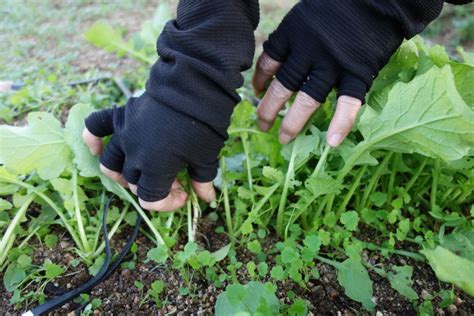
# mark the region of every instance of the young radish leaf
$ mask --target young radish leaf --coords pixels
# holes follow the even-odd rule
[[[274,293],[269,290],[266,286],[261,283],[252,281],[245,285],[237,284],[232,284],[227,286],[225,291],[218,296],[215,308],[215,313],[217,316],[236,315],[279,315],[279,302]]]
[[[65,141],[63,130],[60,123],[52,114],[44,112],[33,112],[28,115],[27,120],[30,125],[21,127],[13,126],[0,126],[0,164],[4,164],[6,168],[17,174],[25,174],[33,171],[37,171],[39,176],[44,180],[48,180],[56,178],[63,172],[70,162],[70,151]]]
[[[344,287],[346,295],[352,299],[361,303],[365,309],[371,311],[374,309],[375,305],[373,301],[373,293],[372,282],[365,267],[362,264],[358,258],[349,258],[337,266],[338,270],[338,282]]]
[[[392,267],[393,272],[388,272],[387,276],[390,283],[393,289],[395,289],[398,293],[412,301],[418,299],[418,295],[411,287],[413,282],[411,279],[413,272],[413,268],[410,266],[396,266]]]

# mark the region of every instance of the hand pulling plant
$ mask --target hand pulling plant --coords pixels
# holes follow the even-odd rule
[[[126,223],[133,224],[136,211],[142,216],[148,228],[145,232],[158,246],[148,252],[148,258],[160,265],[172,259],[174,269],[180,270],[188,286],[182,289],[183,296],[192,290],[193,272],[199,273],[217,286],[228,285],[216,304],[216,314],[225,315],[240,311],[265,314],[286,313],[302,315],[307,312],[306,303],[292,295],[292,306],[281,306],[275,295],[276,287],[268,281],[290,280],[305,289],[308,282],[319,278],[318,262],[332,266],[337,272],[337,279],[348,297],[362,304],[363,308],[372,311],[377,305],[369,272],[386,279],[397,292],[409,301],[415,302],[420,298],[412,288],[413,269],[409,264],[400,266],[369,262],[364,254],[377,251],[384,257],[398,255],[429,263],[441,281],[452,283],[469,295],[474,296],[474,158],[474,65],[450,60],[441,46],[427,47],[419,37],[404,43],[375,81],[356,129],[340,147],[333,149],[326,145],[324,131],[328,126],[334,100],[331,96],[302,134],[291,143],[282,147],[278,142],[276,126],[266,135],[255,128],[255,109],[249,101],[242,101],[234,111],[227,144],[221,153],[219,177],[214,182],[222,192],[217,206],[232,244],[215,253],[199,249],[192,239],[195,229],[192,221],[200,211],[197,199],[191,199],[186,208],[174,214],[145,213],[127,191],[100,174],[97,161],[81,141],[84,118],[95,109],[87,103],[73,106],[64,127],[50,113],[34,112],[27,115],[28,126],[0,126],[0,194],[6,198],[0,200],[0,228],[3,234],[0,244],[0,271],[4,271],[4,288],[15,293],[13,303],[21,302],[20,292],[30,282],[36,281],[28,242],[33,238],[53,243],[53,225],[67,232],[79,257],[92,268],[99,266],[104,245],[98,234],[106,192],[111,191],[122,199],[121,209],[114,207],[109,216],[111,238]],[[111,35],[112,29],[97,24],[86,33],[89,40],[109,51],[125,52],[144,62],[151,62],[146,50],[138,50],[123,42],[119,34]],[[269,251],[277,256],[275,264],[269,268],[259,239],[263,239],[269,230],[274,230],[282,239]],[[169,250],[176,241],[179,230],[186,221],[190,241],[181,252],[171,256]],[[162,284],[156,283],[145,297],[161,305]],[[45,262],[46,282],[64,272],[63,268]],[[254,260],[244,263],[237,261],[235,253],[244,247],[256,256]],[[245,285],[239,284],[235,271],[244,265],[252,282]]]

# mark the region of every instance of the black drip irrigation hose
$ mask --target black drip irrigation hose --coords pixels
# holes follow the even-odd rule
[[[117,86],[127,99],[131,97],[132,93],[130,90],[122,80],[118,78],[107,76],[98,77],[89,79],[78,80],[66,83],[67,86],[74,87],[86,84],[96,85],[99,81],[103,81],[110,80]],[[0,81],[0,86],[4,85],[6,87],[6,91],[16,91],[22,89],[26,84],[22,82]],[[0,93],[2,90],[0,87]]]
[[[110,244],[106,222],[108,209],[113,198],[113,195],[104,207],[103,212],[102,232],[103,234],[105,245],[105,259],[103,264],[96,276],[80,286],[52,299],[22,314],[22,316],[38,316],[53,311],[57,309],[66,303],[72,300],[81,294],[88,292],[94,287],[104,281],[115,271],[129,251],[137,236],[142,220],[141,216],[137,213],[137,219],[132,234],[129,238],[119,254],[116,260],[110,264],[111,254]],[[77,309],[80,311],[86,306],[84,305]]]

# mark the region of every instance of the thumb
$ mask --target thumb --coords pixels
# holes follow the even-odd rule
[[[101,154],[103,150],[103,142],[101,138],[96,136],[89,131],[87,127],[83,129],[82,137],[84,142],[88,147],[91,153],[96,156]]]

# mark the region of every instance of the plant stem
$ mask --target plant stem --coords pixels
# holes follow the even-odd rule
[[[193,235],[192,237],[193,241],[195,240],[197,229],[197,227],[199,220],[201,212],[201,211],[197,197],[193,189],[191,187],[191,191],[193,210],[193,221],[192,231]]]
[[[225,158],[221,157],[220,161],[221,169],[222,187],[224,198],[224,205],[226,221],[228,232],[232,237],[234,233],[234,232],[231,214],[230,207],[228,188],[226,179],[225,175],[226,173],[226,169]]]
[[[29,207],[33,200],[33,195],[30,195],[25,201],[19,209],[10,223],[2,238],[0,242],[0,266],[2,266],[4,261],[5,260],[10,249],[13,244],[16,229],[25,215]]]
[[[340,269],[341,267],[341,263],[334,260],[329,259],[322,257],[318,255],[316,255],[315,258],[320,261],[327,264],[332,266],[337,269]]]
[[[343,201],[340,205],[337,212],[336,217],[338,219],[341,215],[346,209],[347,205],[352,197],[356,189],[359,185],[362,177],[366,171],[368,166],[364,164],[364,166],[360,168],[359,172],[357,173],[356,177],[352,183],[350,188],[348,192],[345,196]]]
[[[360,204],[361,208],[367,207],[367,202],[370,195],[373,191],[380,178],[381,174],[385,169],[393,154],[393,152],[389,152],[384,158],[383,160],[376,169],[371,178],[365,190]]]
[[[434,167],[432,170],[432,182],[430,200],[430,204],[431,210],[434,210],[436,206],[436,197],[438,185],[438,181],[440,169],[440,160],[435,158],[435,162]]]
[[[192,223],[192,208],[191,201],[192,200],[188,199],[187,204],[187,220],[188,238],[188,242],[191,242],[195,240],[193,240]]]
[[[6,180],[9,182],[25,188],[31,192],[35,193],[39,197],[45,201],[57,214],[60,218],[62,220],[63,224],[68,231],[80,251],[84,251],[82,244],[80,240],[75,231],[69,223],[65,215],[57,205],[46,195],[42,192],[38,191],[35,187],[29,184],[25,183],[21,181],[14,181]]]
[[[77,187],[77,171],[74,167],[74,169],[72,172],[72,185],[73,197],[75,209],[75,215],[77,223],[80,238],[81,238],[82,243],[84,251],[87,253],[91,252],[91,248],[88,240],[82,220],[81,211],[80,207],[79,202]]]
[[[312,177],[318,177],[320,172],[322,168],[325,164],[329,153],[331,149],[332,148],[328,145],[326,145],[322,154],[311,176]]]
[[[277,183],[272,186],[269,189],[265,196],[259,200],[257,204],[253,207],[248,217],[251,218],[255,218],[259,215],[258,214],[265,204],[273,194],[279,187],[281,183]],[[234,237],[238,237],[240,235],[242,226],[235,233]]]
[[[284,232],[283,229],[283,223],[284,215],[289,187],[291,181],[294,176],[294,165],[296,157],[298,143],[296,140],[293,145],[292,151],[284,184],[283,190],[280,199],[278,211],[277,216],[276,226],[276,230],[278,235],[282,236]]]
[[[388,207],[391,203],[393,195],[393,190],[394,186],[395,178],[397,171],[396,172],[395,166],[393,166],[393,170],[391,171],[388,183],[387,194],[387,199],[386,204]],[[401,154],[397,153],[396,153],[393,161],[393,165],[395,165],[398,163],[399,159],[403,159],[402,158]]]
[[[249,188],[252,192],[253,190],[253,179],[251,171],[251,160],[250,160],[248,144],[247,140],[248,134],[246,133],[241,133],[241,139],[244,151],[246,161],[247,177]],[[254,203],[254,199],[252,194],[252,200]]]
[[[425,167],[428,160],[427,156],[426,158],[425,156],[421,163],[416,170],[413,176],[405,187],[405,192],[407,192],[408,193],[416,182],[423,171],[424,167]]]
[[[158,231],[149,218],[143,210],[136,201],[125,188],[117,184],[117,188],[127,197],[127,199],[132,205],[135,209],[140,215],[148,226],[152,232],[158,245],[164,245],[165,243],[163,239]]]

